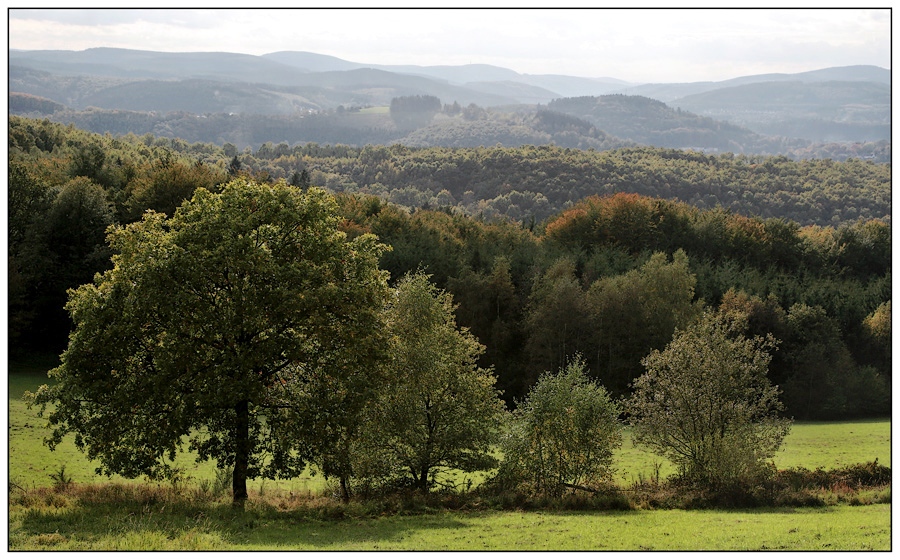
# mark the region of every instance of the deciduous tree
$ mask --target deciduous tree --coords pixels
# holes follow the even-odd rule
[[[333,377],[365,375],[366,356],[357,350],[360,340],[371,336],[383,300],[386,278],[376,265],[382,248],[372,236],[361,236],[349,242],[337,228],[336,203],[319,188],[303,192],[283,184],[264,185],[238,180],[227,185],[219,195],[200,188],[170,219],[151,211],[142,220],[110,233],[114,267],[72,292],[67,308],[76,324],[60,366],[50,373],[57,382],[30,396],[30,403],[52,407],[48,417],[53,430],[47,444],[54,448],[67,433],[74,433],[76,446],[100,462],[99,473],[160,477],[173,474],[172,459],[185,448],[196,453],[198,461],[214,459],[220,468],[233,467],[233,500],[240,506],[247,498],[247,478],[296,476],[303,469],[315,443],[296,438],[292,395]]]
[[[582,287],[575,273],[575,263],[573,259],[563,257],[557,260],[535,283],[531,292],[525,324],[529,333],[528,344],[529,356],[532,365],[528,374],[533,382],[542,371],[555,371],[564,366],[570,356],[584,352],[589,344],[590,332],[590,320],[585,291]]]
[[[587,304],[592,315],[598,371],[602,372],[608,388],[616,395],[626,394],[630,383],[641,374],[640,360],[652,350],[661,348],[670,341],[675,329],[686,327],[699,314],[699,306],[694,300],[695,275],[690,272],[688,256],[679,249],[670,262],[664,253],[654,253],[643,266],[620,275],[605,277],[594,282],[587,294]]]
[[[387,326],[391,337],[390,346],[391,361],[388,381],[382,389],[367,430],[368,446],[366,453],[387,457],[381,464],[407,475],[418,489],[426,491],[437,469],[458,469],[467,472],[492,468],[497,462],[491,453],[503,409],[492,372],[477,366],[476,361],[485,348],[466,330],[456,326],[451,295],[435,287],[424,273],[418,272],[405,276],[398,284],[387,312]]]

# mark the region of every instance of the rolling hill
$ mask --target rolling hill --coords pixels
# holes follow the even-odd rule
[[[856,140],[878,140],[890,138],[891,89],[889,84],[875,81],[824,81],[818,82],[780,81],[754,83],[713,90],[671,101],[670,105],[700,114],[737,123],[764,134],[787,136],[799,136],[815,140],[845,141]],[[800,122],[808,123],[804,133],[789,128],[791,122],[795,126]]]
[[[82,51],[9,51],[9,64],[63,75],[82,76],[102,76],[112,78],[137,79],[213,79],[217,80],[290,85],[300,76],[308,72],[257,56],[233,53],[209,52],[176,53],[109,48],[93,48]]]
[[[645,97],[615,94],[603,96],[558,99],[547,105],[549,109],[585,120],[609,134],[643,144],[661,147],[725,152],[770,153],[778,143],[737,125],[673,108],[659,101]]]
[[[631,95],[640,95],[668,102],[685,97],[715,90],[756,83],[797,82],[808,84],[830,81],[872,82],[890,85],[890,70],[878,67],[857,65],[859,66],[834,67],[792,74],[781,74],[775,73],[746,76],[715,82],[675,83],[652,83],[623,88],[616,92]]]

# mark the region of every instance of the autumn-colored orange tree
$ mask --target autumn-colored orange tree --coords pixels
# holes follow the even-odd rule
[[[567,246],[578,246],[607,245],[621,247],[632,252],[680,247],[683,239],[688,235],[692,217],[691,213],[681,205],[663,200],[630,193],[617,193],[606,197],[591,196],[567,210],[547,225],[545,232],[546,237]]]

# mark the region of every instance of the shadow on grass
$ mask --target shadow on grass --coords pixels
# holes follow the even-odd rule
[[[107,496],[103,499],[78,500],[61,493],[47,493],[11,509],[10,549],[34,549],[60,547],[72,549],[87,548],[129,549],[129,543],[146,539],[135,539],[134,535],[153,535],[167,548],[187,540],[190,535],[204,535],[213,537],[202,542],[214,542],[205,549],[251,548],[256,549],[314,549],[373,550],[402,541],[405,535],[428,529],[459,529],[467,526],[459,515],[431,514],[422,515],[352,516],[339,504],[323,504],[295,509],[283,509],[269,502],[249,503],[244,511],[234,509],[225,497],[217,502],[193,503],[188,500],[144,501]]]
[[[725,523],[746,523],[740,547],[780,544],[793,549],[810,543],[796,542],[795,527],[804,517],[814,529],[832,508],[763,507],[759,508],[724,508],[711,511],[660,510],[482,509],[421,507],[404,513],[384,513],[370,502],[345,505],[328,498],[266,495],[264,499],[253,496],[244,511],[232,509],[228,497],[197,496],[189,492],[173,495],[154,488],[111,484],[80,487],[55,492],[45,488],[10,496],[10,550],[171,550],[175,551],[248,550],[339,550],[355,552],[386,550],[520,550],[541,548],[552,535],[559,547],[586,550],[596,547],[614,550],[632,550],[654,548],[691,549],[691,537],[702,523],[708,531]],[[793,536],[784,543],[754,534],[750,515],[767,524],[778,518],[792,521],[789,527],[779,520],[776,525]],[[734,548],[733,535],[714,533],[718,547]],[[844,546],[860,546],[855,540]],[[664,533],[656,530],[664,523]]]

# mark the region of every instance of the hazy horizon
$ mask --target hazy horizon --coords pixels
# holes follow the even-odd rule
[[[801,72],[836,66],[872,65],[890,69],[891,22],[889,9],[444,9],[9,9],[9,50],[80,50],[101,47],[170,52],[227,52],[260,55],[281,51],[306,51],[363,64],[437,66],[442,65],[486,64],[510,69],[522,74],[555,74],[594,78],[613,78],[636,83],[718,81],[754,74]]]

